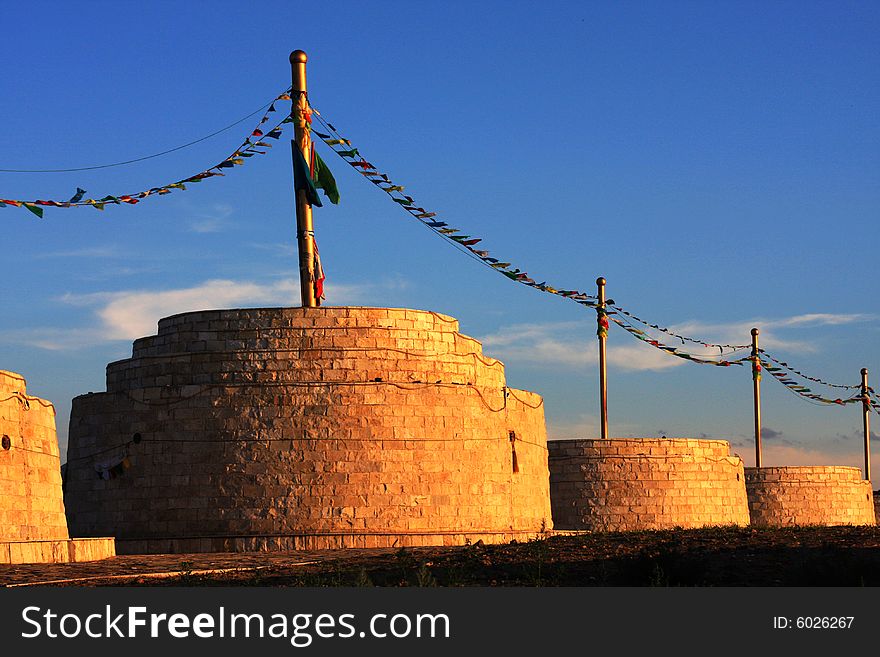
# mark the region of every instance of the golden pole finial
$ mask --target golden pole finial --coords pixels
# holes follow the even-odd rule
[[[759,328],[751,328],[752,345],[751,356],[752,356],[753,386],[754,420],[754,427],[756,447],[756,468],[762,467],[761,425],[760,385],[761,371],[758,348],[758,342]]]
[[[295,190],[298,250],[302,307],[315,307],[319,304],[315,289],[315,247],[311,205],[304,189]],[[292,104],[291,115],[294,119],[294,138],[291,143],[294,170],[297,166],[297,148],[308,165],[311,159],[311,144],[309,128],[306,118],[308,114],[308,105],[306,79],[306,70],[307,54],[301,50],[294,50],[290,55],[292,86]]]
[[[868,385],[868,368],[861,368],[861,391],[863,406],[864,453],[864,465],[865,479],[871,481],[870,446],[870,408]]]
[[[597,313],[599,349],[600,403],[601,439],[608,439],[607,396],[606,344],[608,328],[608,323],[606,311],[606,301],[605,290],[606,280],[603,276],[596,279],[598,290],[598,300]]]

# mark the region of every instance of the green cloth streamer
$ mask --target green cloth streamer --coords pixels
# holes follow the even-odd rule
[[[34,214],[41,219],[43,216],[43,209],[35,205],[27,203],[23,203],[24,207]]]
[[[299,148],[294,146],[293,150],[294,154],[294,184],[295,190],[305,190],[307,200],[311,205],[321,207],[322,204],[317,192],[314,182],[310,174],[308,165]]]
[[[315,153],[314,180],[314,186],[323,190],[328,199],[334,204],[339,204],[340,196],[335,179],[332,174],[329,168],[316,151]]]

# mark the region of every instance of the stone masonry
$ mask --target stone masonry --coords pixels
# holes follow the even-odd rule
[[[50,402],[27,394],[25,378],[12,372],[0,370],[0,563],[56,562],[79,561],[104,558],[115,554],[112,539],[70,540],[62,497],[62,483],[55,423],[55,408]]]
[[[623,531],[733,525],[746,526],[749,521],[742,462],[739,456],[731,455],[727,441],[676,438],[675,439],[597,439],[552,441],[548,443],[553,524],[559,529],[584,529],[594,531]]]
[[[26,395],[26,380],[15,373],[0,370],[0,438],[2,442],[0,449],[0,540],[11,541],[68,539],[68,532],[61,492],[61,475],[53,405],[47,401]]]
[[[779,467],[745,468],[746,486],[752,525],[760,526],[780,527],[803,525],[875,525],[875,514],[871,483],[863,479],[860,468],[840,466],[788,466]]]
[[[506,388],[503,363],[482,355],[480,343],[459,333],[457,320],[433,312],[379,308],[327,307],[226,310],[185,313],[160,320],[158,334],[135,341],[131,358],[107,366],[107,392],[78,396],[73,403],[65,500],[72,531],[88,536],[115,534],[121,552],[161,552],[451,544],[473,540],[500,541],[533,536],[551,528],[546,442],[542,399],[533,393]]]

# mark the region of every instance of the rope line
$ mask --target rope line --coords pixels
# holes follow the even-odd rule
[[[494,409],[489,406],[479,389],[496,390],[496,388],[476,385],[470,383],[448,382],[414,382],[370,381],[316,381],[276,382],[269,382],[227,383],[199,384],[199,390],[189,395],[181,396],[168,400],[158,400],[151,402],[139,399],[132,395],[130,390],[120,391],[116,394],[123,394],[132,401],[147,407],[170,406],[183,402],[198,396],[212,389],[223,388],[238,388],[259,387],[282,388],[341,386],[355,387],[370,386],[390,386],[406,391],[413,391],[427,388],[431,386],[446,388],[474,390],[491,412],[499,412],[505,408]]]
[[[53,410],[53,414],[57,414],[54,404],[41,398],[27,395],[24,393],[17,391],[4,398],[0,399],[0,403],[1,403],[15,399],[21,403],[25,410],[29,410],[31,401],[35,401],[42,406],[46,408],[50,408]]]
[[[356,347],[303,347],[299,348],[269,349],[249,349],[214,351],[210,354],[264,354],[287,353],[320,352],[327,351],[337,353],[353,352],[366,353],[381,351],[387,351],[417,358],[448,356],[465,357],[473,357],[481,362],[487,367],[501,366],[502,364],[499,360],[486,357],[476,352],[470,352],[460,353],[455,351],[439,352],[423,351],[423,352],[392,347],[377,347],[373,348],[367,347],[360,348]],[[185,353],[134,356],[131,360],[136,360],[179,358],[189,358],[193,356],[199,356],[200,352]],[[464,338],[469,336],[460,336]]]
[[[152,438],[143,440],[140,444],[145,445],[156,443],[176,444],[183,443],[237,444],[244,443],[288,443],[311,442],[371,442],[406,443],[410,442],[429,443],[500,442],[509,443],[509,438],[505,436],[494,438],[475,437],[463,438],[441,438],[419,437],[393,438],[346,438],[324,437],[264,438],[233,438],[219,439],[196,438],[192,439],[172,438]],[[90,459],[113,451],[124,450],[136,444],[132,439],[118,445],[110,447],[82,456],[67,460],[66,463],[70,463]],[[517,437],[516,444],[527,444],[547,451],[547,447],[538,443]]]
[[[0,207],[7,206],[24,207],[39,217],[43,216],[43,206],[65,208],[85,206],[91,206],[103,211],[105,204],[136,204],[146,197],[171,193],[175,189],[186,190],[186,184],[197,183],[208,178],[226,175],[221,170],[243,165],[246,158],[265,154],[272,145],[262,139],[267,138],[276,140],[280,138],[285,124],[294,122],[292,116],[288,115],[266,132],[260,127],[269,121],[269,115],[276,111],[274,107],[275,102],[291,99],[292,89],[288,88],[274,99],[255,128],[233,152],[221,162],[198,173],[165,185],[134,193],[117,196],[109,195],[97,200],[92,198],[84,199],[85,190],[78,189],[76,194],[69,201],[39,200],[28,201],[20,200],[0,199]],[[258,141],[252,141],[251,137],[256,137]]]
[[[256,110],[236,121],[208,135],[176,147],[153,154],[123,161],[108,164],[69,168],[49,169],[0,169],[0,172],[9,173],[50,173],[73,172],[108,168],[126,165],[151,159],[175,152],[204,141],[222,133],[243,122],[270,106],[274,101],[274,99]]]

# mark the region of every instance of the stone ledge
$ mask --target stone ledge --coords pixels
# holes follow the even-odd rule
[[[350,548],[386,548],[466,545],[480,540],[488,544],[508,543],[513,540],[522,541],[534,540],[549,535],[553,531],[541,532],[530,530],[511,530],[502,532],[488,531],[460,531],[378,533],[374,532],[354,533],[333,532],[316,533],[251,535],[247,536],[221,535],[198,537],[127,539],[118,539],[117,544],[118,554],[172,554],[234,552],[274,552],[296,550],[316,550]]]
[[[0,541],[0,564],[53,563],[59,563],[93,561],[105,559],[116,556],[115,542],[113,538],[77,538],[79,539],[27,541]]]

